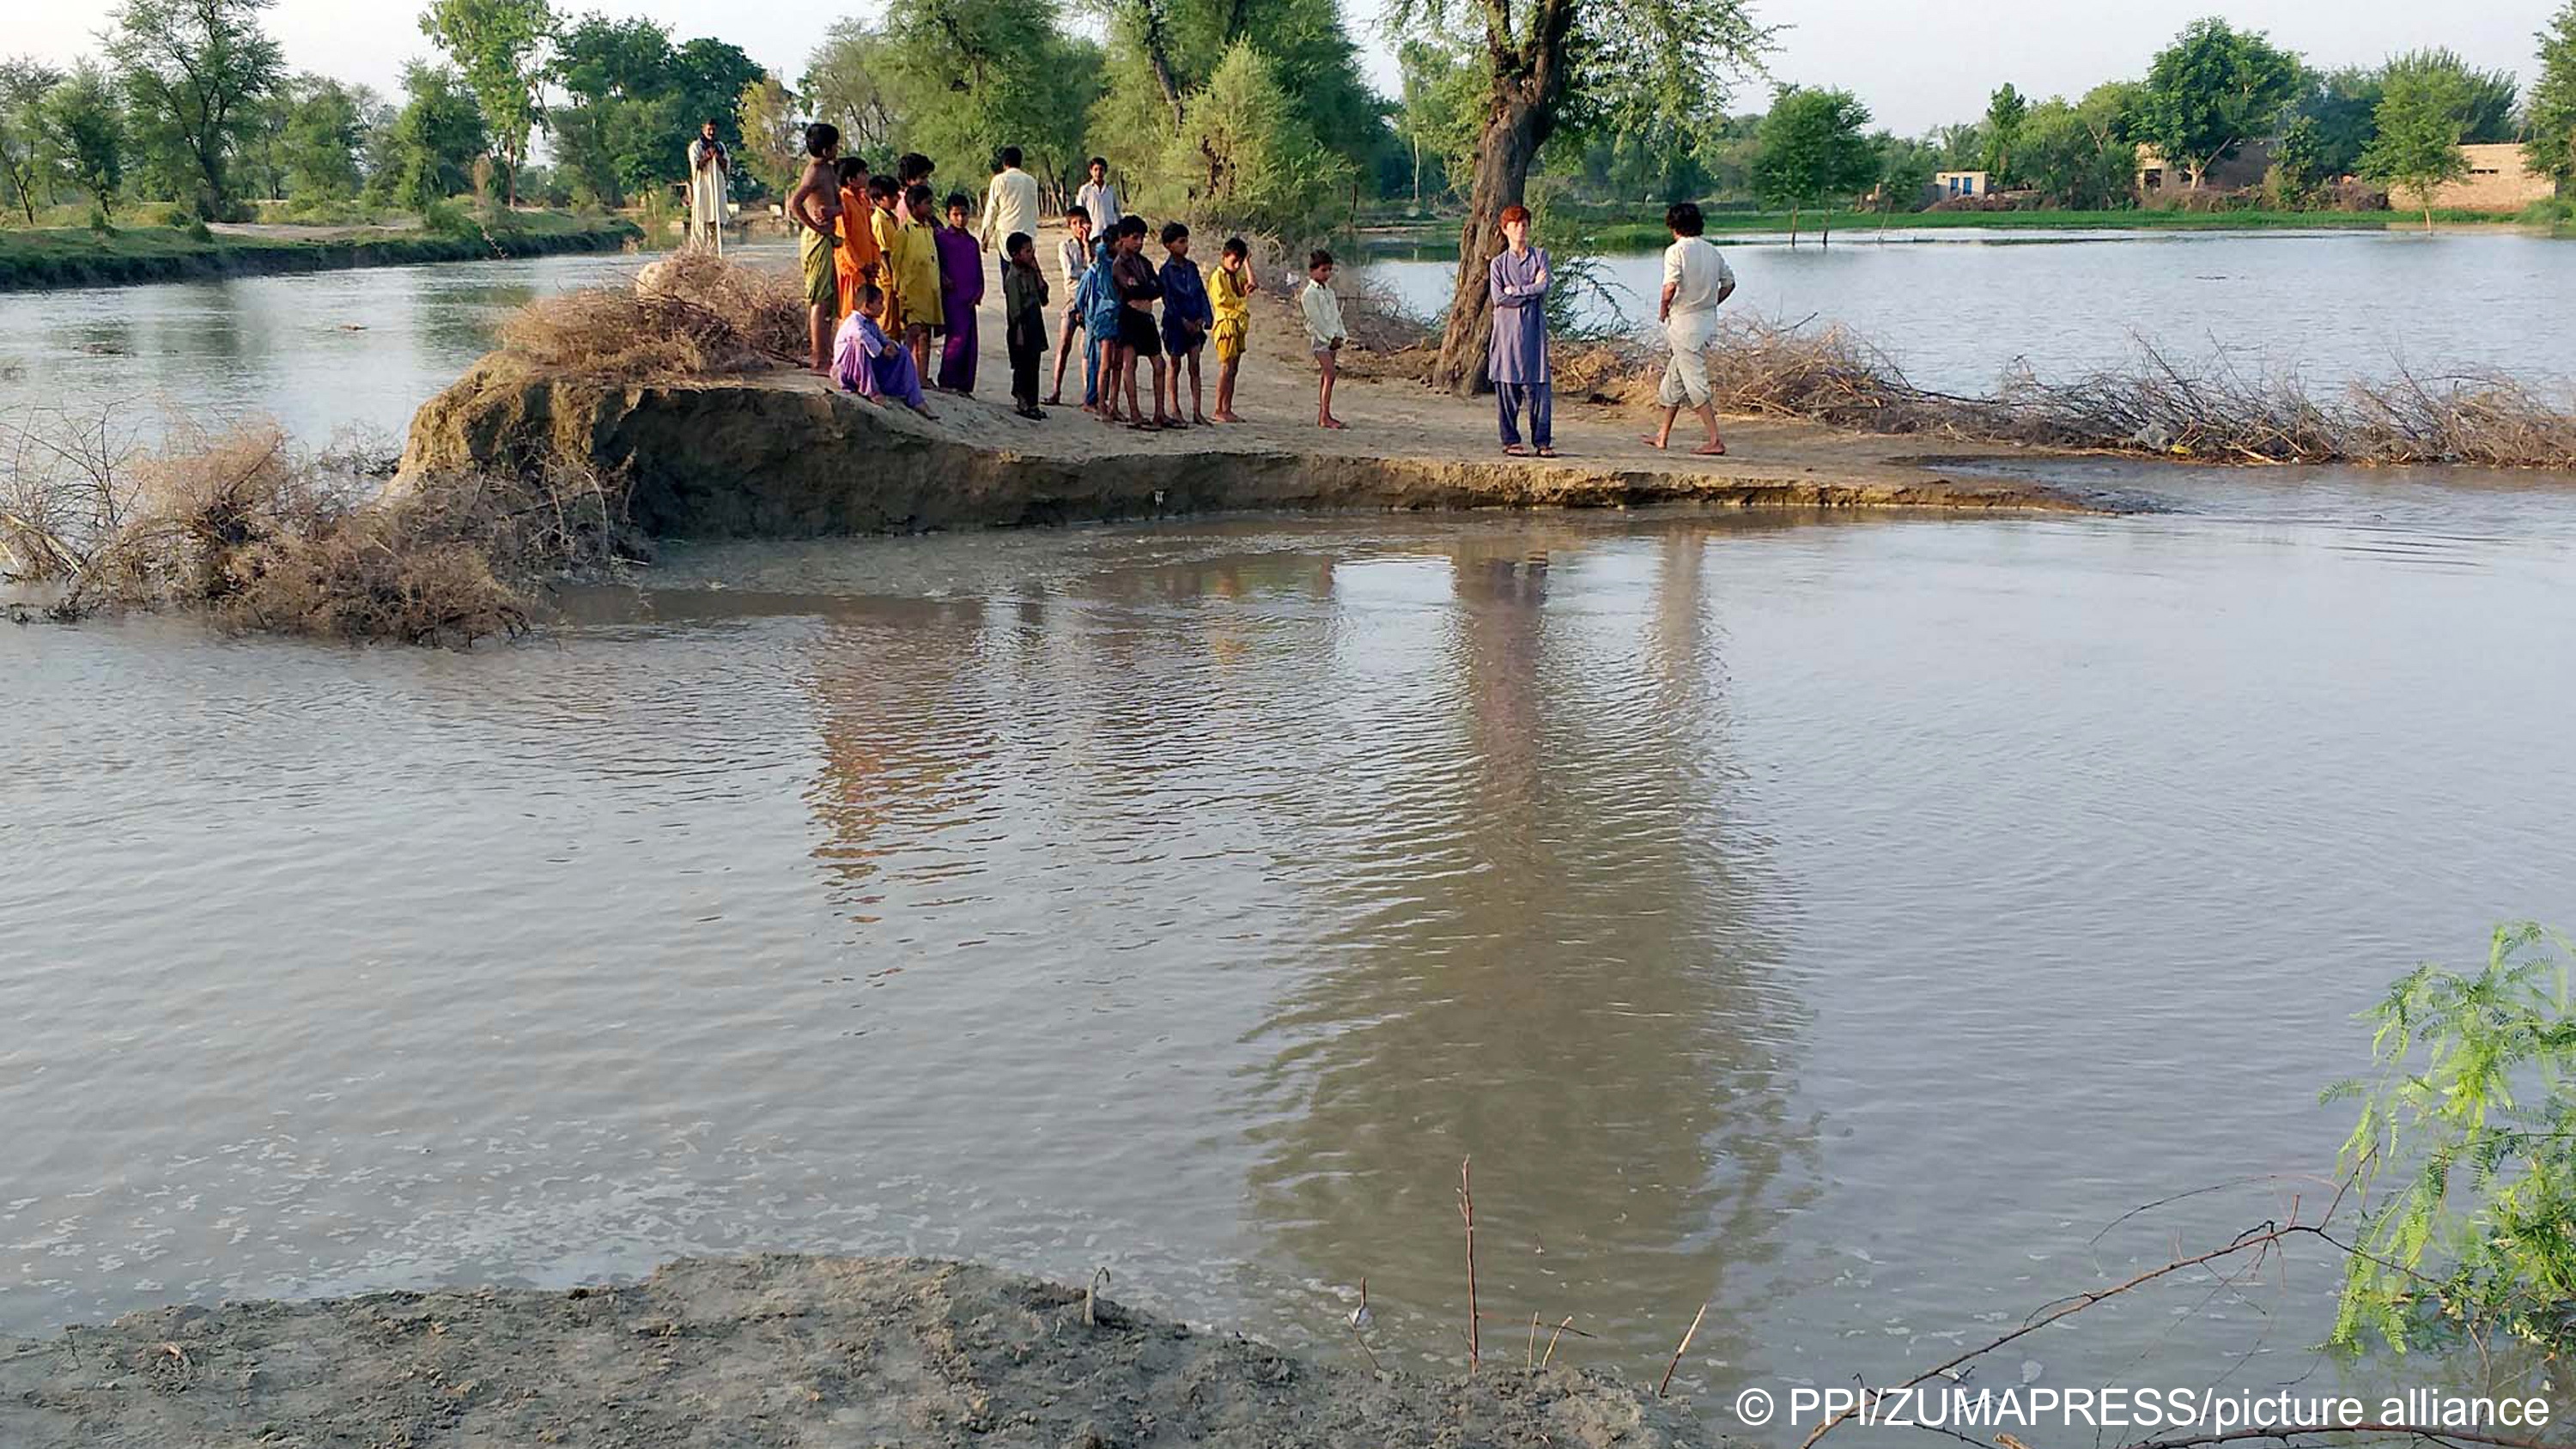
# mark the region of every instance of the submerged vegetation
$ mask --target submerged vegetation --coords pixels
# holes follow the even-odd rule
[[[166,607],[198,610],[227,628],[343,639],[455,645],[527,631],[543,580],[572,568],[603,565],[634,551],[619,485],[594,473],[561,466],[531,478],[462,477],[381,493],[381,470],[348,456],[299,454],[273,423],[246,424],[217,435],[182,429],[148,452],[119,439],[104,425],[58,420],[0,427],[0,579],[26,591],[49,616],[66,622],[101,613]]]

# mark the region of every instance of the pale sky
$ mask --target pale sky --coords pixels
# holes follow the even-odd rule
[[[1909,134],[1982,114],[1989,91],[2007,79],[2035,99],[2062,92],[2072,97],[2102,80],[2141,75],[2151,54],[2197,11],[2040,0],[1959,0],[1946,6],[1911,0],[1753,0],[1757,16],[1788,24],[1770,69],[1779,80],[1851,88],[1871,107],[1879,124]],[[2320,66],[2375,62],[2391,51],[2446,44],[2480,67],[2510,69],[2528,81],[2535,67],[2535,37],[2555,0],[2478,0],[2434,6],[2421,0],[2231,0],[2217,11],[2238,25],[2261,30]],[[292,67],[360,81],[392,95],[403,60],[428,52],[409,0],[279,0],[266,19]],[[557,0],[560,10],[651,16],[681,39],[707,34],[731,41],[792,81],[831,18],[882,13],[882,6],[692,0]],[[0,0],[10,18],[0,33],[0,53],[28,52],[61,65],[94,51],[100,11],[63,0]],[[1383,91],[1395,88],[1390,48],[1369,32],[1381,0],[1342,0],[1373,78]],[[1736,108],[1759,110],[1768,92],[1758,81],[1742,89]]]

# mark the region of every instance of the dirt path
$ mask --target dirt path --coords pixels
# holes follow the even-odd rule
[[[1434,1383],[1290,1356],[1238,1336],[1202,1334],[1101,1301],[1088,1323],[1082,1291],[956,1263],[778,1257],[676,1262],[631,1288],[452,1292],[153,1310],[45,1340],[0,1340],[0,1441],[16,1449],[190,1449],[200,1446],[814,1446],[1033,1449],[1373,1449],[1377,1446],[1654,1449],[1714,1443],[1686,1416],[1596,1374],[1508,1369]]]
[[[2069,495],[2030,485],[1951,477],[1950,462],[2033,456],[2010,446],[1847,433],[1792,419],[1722,418],[1726,457],[1694,457],[1699,424],[1685,412],[1668,451],[1657,451],[1640,440],[1661,412],[1560,391],[1554,408],[1558,459],[1512,458],[1502,454],[1491,398],[1462,399],[1391,373],[1389,358],[1354,352],[1336,394],[1336,412],[1350,428],[1332,433],[1315,425],[1316,370],[1289,296],[1269,284],[1259,296],[1235,408],[1247,421],[1150,434],[1104,424],[1079,409],[1081,357],[1078,349],[1066,368],[1066,403],[1037,423],[1013,415],[997,286],[980,312],[978,383],[972,397],[932,391],[938,432],[955,440],[1053,457],[1087,459],[1132,454],[1263,452],[1467,462],[1536,473],[1655,474],[1681,481],[1776,487],[1798,493],[1829,484],[1840,502],[2059,508],[2081,505]],[[824,391],[822,379],[783,371],[770,378],[775,386]],[[1058,296],[1041,391],[1051,382],[1063,298]],[[1206,398],[1213,409],[1215,366],[1212,350],[1201,359]],[[1140,400],[1151,392],[1148,375],[1139,381]],[[1052,256],[1052,234],[1040,254]]]

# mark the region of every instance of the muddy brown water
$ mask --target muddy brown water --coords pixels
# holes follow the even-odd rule
[[[2470,960],[2500,918],[2576,919],[2566,852],[2576,496],[2537,480],[2153,474],[2185,512],[2138,518],[1755,520],[1696,514],[1253,520],[678,551],[637,591],[575,596],[576,623],[538,643],[464,654],[220,639],[176,621],[0,629],[0,940],[0,1328],[24,1332],[171,1300],[633,1275],[674,1254],[771,1248],[962,1255],[1079,1280],[1101,1265],[1137,1301],[1334,1352],[1365,1276],[1381,1354],[1433,1363],[1462,1357],[1458,1161],[1472,1153],[1487,1352],[1519,1356],[1529,1314],[1576,1315],[1579,1360],[1652,1373],[1703,1299],[1716,1303],[1683,1375],[1709,1387],[1886,1376],[1992,1334],[2041,1302],[2278,1213],[2296,1186],[2257,1182],[2099,1231],[2124,1211],[2187,1186],[2327,1168],[2346,1121],[2314,1095],[2365,1060],[2357,1011],[2418,959]],[[1997,1365],[2004,1379],[2275,1385],[2316,1372],[2325,1263],[2279,1289],[2128,1304]]]
[[[1079,1281],[1106,1265],[1121,1297],[1290,1342],[1348,1353],[1346,1317],[1367,1281],[1381,1355],[1451,1365],[1463,1357],[1459,1158],[1473,1154],[1486,1353],[1516,1355],[1530,1315],[1577,1316],[1564,1353],[1649,1376],[1710,1300],[1682,1381],[1736,1386],[1885,1380],[2001,1331],[2040,1303],[2277,1215],[2306,1187],[2275,1175],[2102,1228],[2141,1203],[2214,1182],[2329,1168],[2347,1120],[2315,1093],[2368,1047],[2353,1014],[2426,958],[2468,964],[2510,918],[2576,922],[2576,494],[2565,479],[2047,466],[2047,476],[2173,510],[2137,518],[1745,518],[1697,514],[1264,519],[673,551],[636,589],[594,589],[540,642],[465,654],[219,639],[181,621],[0,628],[0,1330],[23,1333],[169,1301],[637,1275],[680,1253],[767,1249],[966,1256]],[[2196,1289],[2090,1313],[1992,1366],[1996,1380],[2264,1387],[2390,1372],[2320,1366],[2324,1262],[2238,1296]],[[302,407],[320,301],[266,352],[266,381],[198,362],[198,384]],[[507,299],[467,279],[413,316],[421,358]],[[394,286],[383,273],[222,285]]]

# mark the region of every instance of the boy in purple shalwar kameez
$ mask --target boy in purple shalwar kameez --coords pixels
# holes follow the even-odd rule
[[[1489,265],[1489,291],[1492,315],[1488,370],[1494,384],[1503,452],[1512,456],[1527,456],[1519,429],[1519,413],[1525,404],[1530,415],[1531,441],[1538,456],[1552,457],[1552,386],[1546,347],[1545,298],[1552,278],[1546,251],[1529,246],[1530,213],[1524,206],[1507,206],[1500,219],[1508,245]]]
[[[947,197],[945,208],[948,224],[937,229],[936,240],[941,267],[945,318],[945,334],[937,377],[939,388],[970,395],[974,386],[979,346],[976,312],[984,294],[985,278],[978,243],[967,227],[970,204],[962,192]]]

